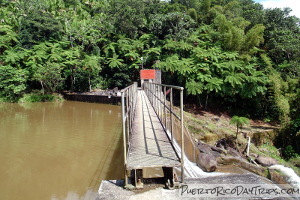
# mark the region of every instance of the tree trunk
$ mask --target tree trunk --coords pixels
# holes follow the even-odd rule
[[[88,78],[89,89],[90,93],[92,91],[91,84],[90,74]]]
[[[198,94],[197,96],[199,103],[200,108],[202,108],[202,105],[201,100]]]
[[[44,95],[44,86],[42,81],[40,81],[40,83],[42,88],[42,92]]]
[[[208,93],[207,93],[205,105],[205,110],[207,110],[207,106],[208,98]]]
[[[237,126],[236,139],[236,148],[238,145],[238,124]]]
[[[74,88],[73,75],[73,71],[72,66],[70,70],[71,72],[70,78],[71,80],[71,88],[70,88],[72,92]]]

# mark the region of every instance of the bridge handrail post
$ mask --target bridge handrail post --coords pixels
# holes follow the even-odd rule
[[[161,119],[162,115],[161,108],[162,104],[160,100],[159,102],[160,99],[161,101],[161,86],[158,86],[158,92],[157,90],[158,93],[158,114],[160,117]]]
[[[125,180],[125,186],[128,185],[128,180],[126,168],[127,162],[127,149],[126,132],[126,126],[125,109],[125,92],[122,92],[122,124],[123,140],[124,156],[124,164]]]
[[[127,90],[126,95],[126,105],[125,103],[126,107],[126,112],[125,117],[126,115],[126,120],[127,136],[127,147],[129,144],[129,139],[128,139],[129,137],[130,123],[129,124],[130,120],[130,116],[129,101],[130,91],[131,87]]]
[[[167,122],[166,107],[166,86],[163,86],[164,90],[164,119],[165,127],[167,127]]]
[[[184,130],[183,114],[183,88],[181,88],[180,93],[180,108],[181,118],[180,116],[181,124],[181,143],[182,141],[181,148],[181,178],[183,183],[184,181],[184,135],[183,128]]]
[[[173,144],[173,113],[172,115],[173,109],[172,111],[173,103],[173,88],[171,88],[170,95],[170,114],[171,120],[170,118],[171,124],[171,141]]]

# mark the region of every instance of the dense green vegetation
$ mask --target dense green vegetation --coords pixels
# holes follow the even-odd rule
[[[0,0],[0,101],[18,101],[29,93],[39,90],[41,94],[52,94],[63,90],[86,91],[96,88],[104,88],[123,87],[138,79],[140,68],[160,68],[163,72],[163,82],[184,86],[190,103],[195,103],[199,106],[206,109],[216,108],[229,111],[239,115],[264,119],[268,121],[279,120],[283,128],[278,144],[285,147],[291,145],[300,153],[300,147],[297,143],[300,139],[299,131],[300,123],[299,111],[300,93],[300,36],[299,19],[289,15],[291,9],[263,9],[262,5],[255,3],[251,0],[173,0],[169,2],[154,0],[90,0],[86,1],[76,0]]]

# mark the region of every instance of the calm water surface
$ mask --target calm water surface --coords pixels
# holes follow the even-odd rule
[[[7,200],[12,200],[75,199],[88,199],[94,195],[98,188],[101,180],[106,179],[114,179],[123,178],[123,167],[121,112],[121,108],[118,106],[99,104],[67,101],[60,103],[5,104],[0,104],[0,199]]]

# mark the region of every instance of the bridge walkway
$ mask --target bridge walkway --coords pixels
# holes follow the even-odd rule
[[[141,169],[147,167],[173,167],[181,165],[180,160],[174,149],[172,144],[167,135],[149,100],[144,91],[139,89],[137,93],[136,102],[135,114],[134,119],[132,124],[132,128],[128,152],[127,169]]]

